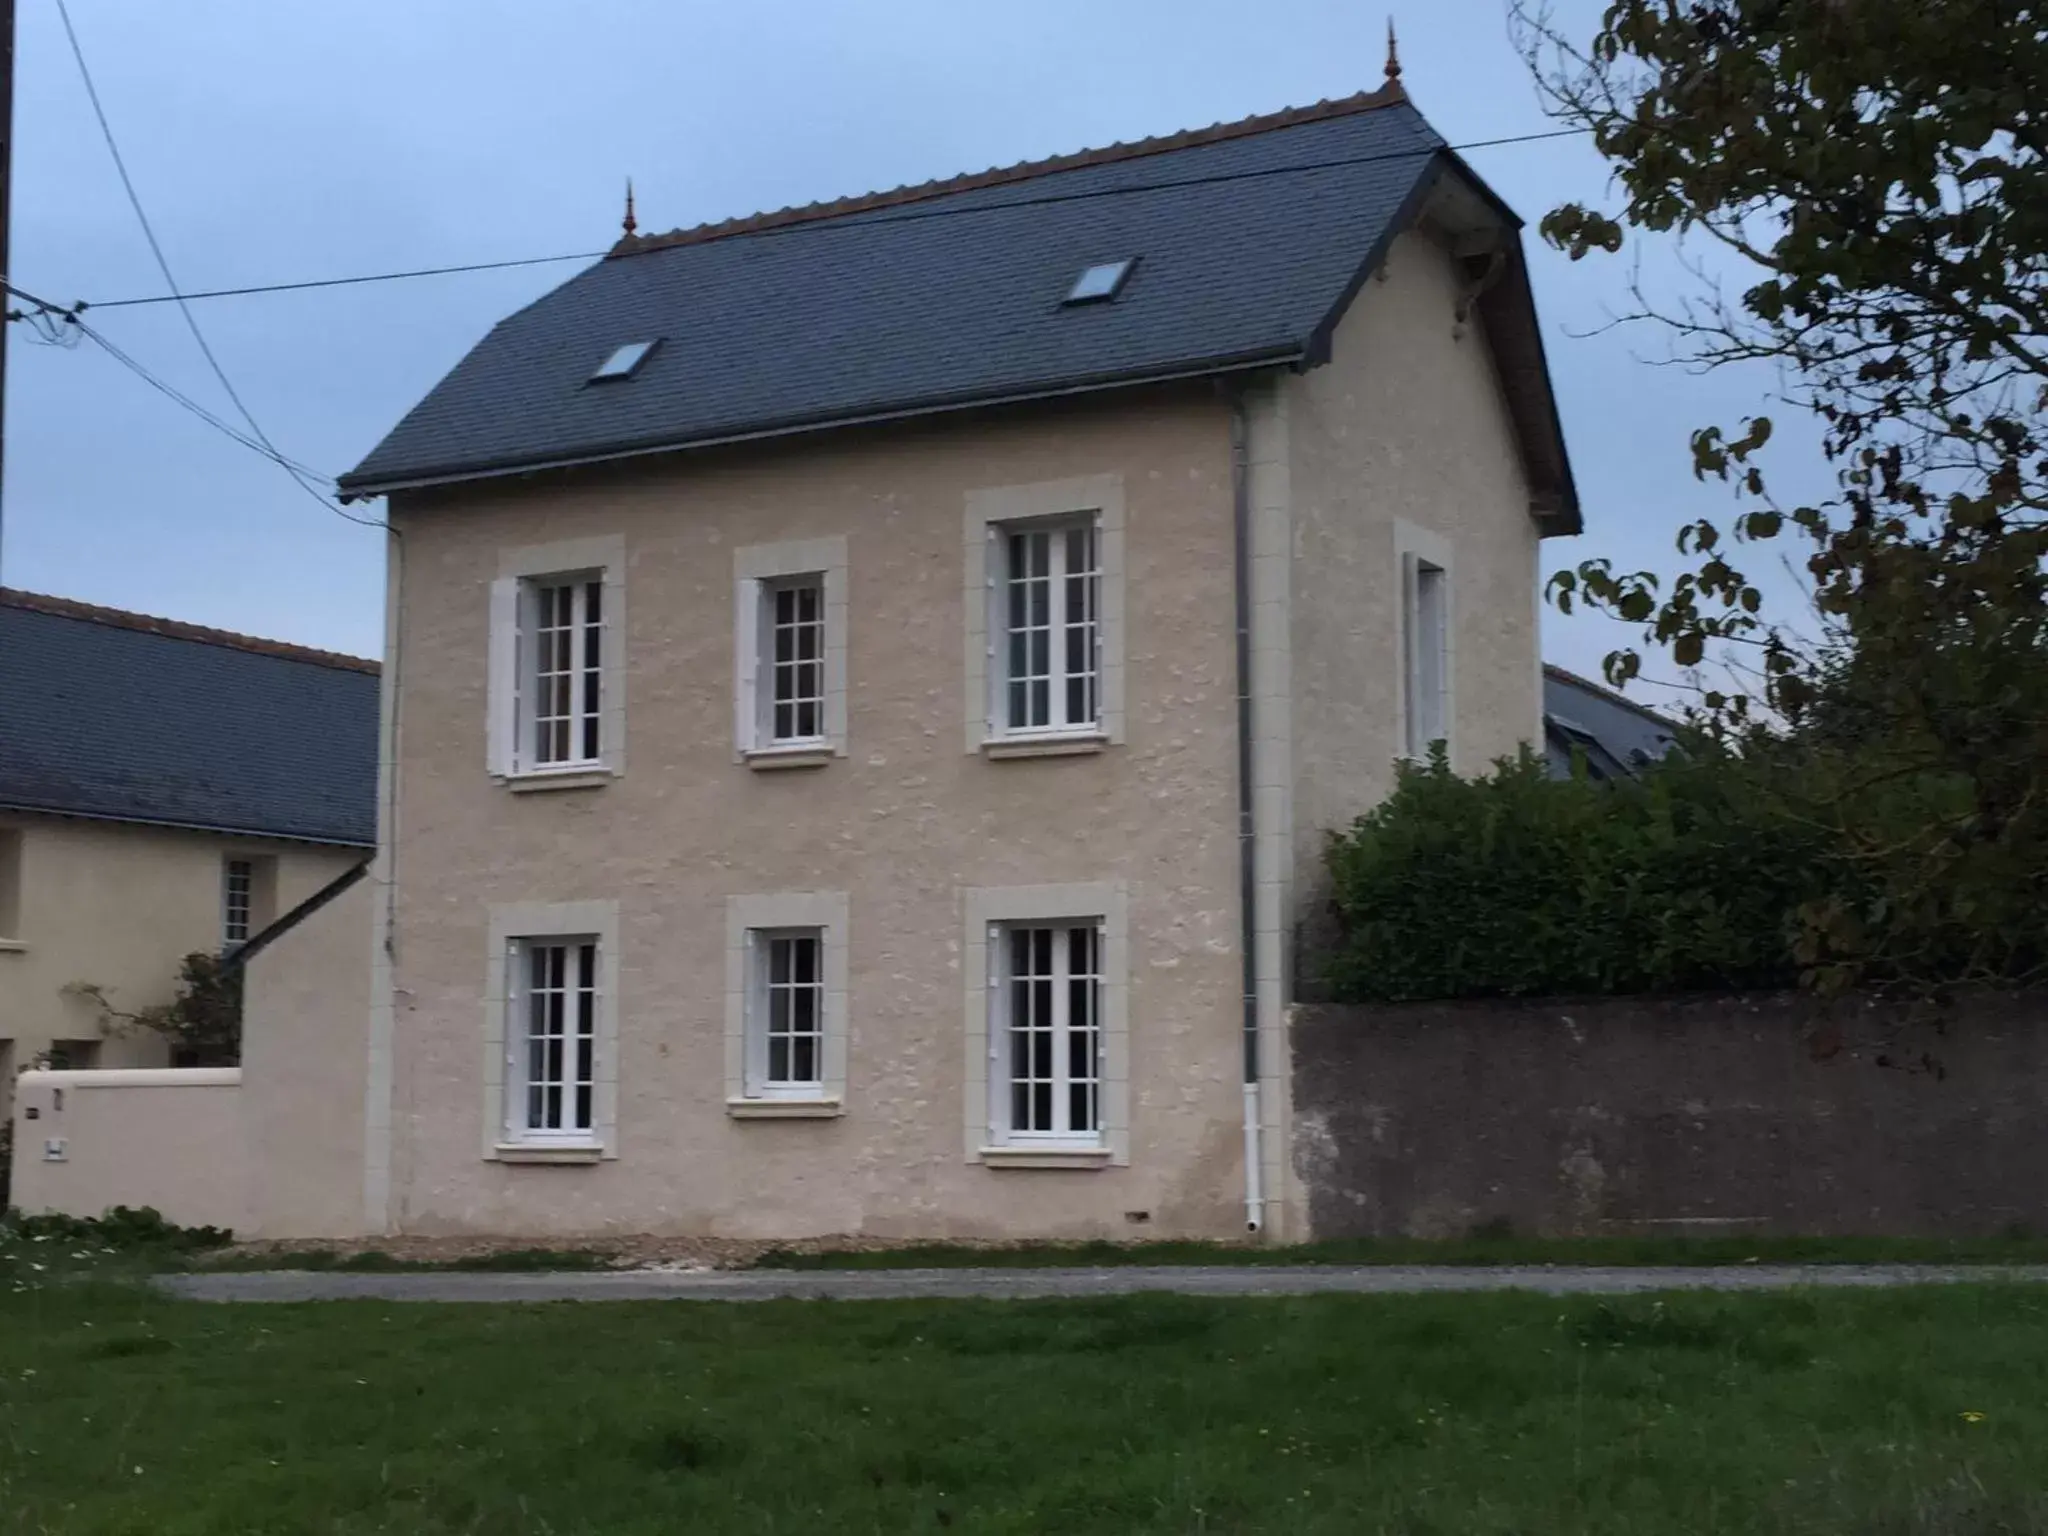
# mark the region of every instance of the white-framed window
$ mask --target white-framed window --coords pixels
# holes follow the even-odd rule
[[[503,552],[491,593],[489,721],[491,771],[503,779],[586,781],[591,773],[618,773],[623,765],[623,540],[612,536]]]
[[[521,583],[518,631],[518,759],[538,770],[590,767],[602,764],[604,612],[602,579],[589,574],[554,580],[530,579]]]
[[[524,1144],[589,1144],[597,1140],[599,1016],[603,1005],[599,940],[594,936],[514,938],[507,947],[505,1141]]]
[[[740,1118],[835,1116],[842,1112],[847,1077],[848,899],[843,892],[789,892],[728,897],[727,1066],[727,1113]]]
[[[990,942],[991,1125],[1000,1143],[1099,1144],[1101,1137],[1105,1042],[1102,1024],[1104,926],[1099,918],[991,925]]]
[[[1102,660],[1100,528],[1097,515],[1073,519],[991,526],[991,584],[997,595],[991,720],[996,735],[1093,732],[1100,729]]]
[[[18,940],[22,937],[23,833],[18,829],[0,826],[0,940]],[[0,1075],[0,1082],[12,1081]]]
[[[747,1023],[747,1092],[750,1097],[816,1098],[823,1095],[825,1022],[824,931],[818,928],[753,931],[748,935],[752,970]]]
[[[1443,742],[1448,755],[1454,748],[1454,714],[1452,685],[1453,591],[1451,556],[1446,540],[1404,522],[1396,525],[1396,551],[1400,583],[1401,751],[1409,760],[1426,761],[1435,742]]]
[[[825,662],[824,579],[822,573],[773,580],[762,584],[759,606],[761,624],[757,742],[770,748],[822,744],[825,739]]]
[[[254,894],[255,873],[253,860],[238,858],[227,858],[222,863],[222,927],[223,947],[230,948],[245,943],[250,936]]]
[[[735,744],[738,757],[760,767],[821,762],[846,750],[846,539],[830,537],[781,544],[743,547],[735,551],[736,605],[736,673]]]
[[[1104,475],[972,491],[967,495],[963,528],[966,568],[965,607],[966,750],[996,758],[1093,751],[1123,740],[1125,503],[1121,476]]]
[[[1124,889],[1117,881],[1082,884],[966,890],[966,1157],[992,1167],[1084,1167],[1129,1161],[1129,964]]]

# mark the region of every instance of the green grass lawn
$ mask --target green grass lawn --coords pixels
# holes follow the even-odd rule
[[[110,1285],[47,1282],[0,1294],[0,1533],[458,1533],[1219,1532],[1721,1532],[2048,1533],[2048,1288],[2010,1284],[1887,1292],[1564,1300],[1518,1295],[1207,1300],[1162,1295],[1066,1302],[204,1306]]]

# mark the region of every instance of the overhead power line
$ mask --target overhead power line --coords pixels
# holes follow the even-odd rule
[[[55,0],[59,16],[94,115],[125,192],[169,292],[163,297],[177,303],[189,330],[209,368],[248,429],[251,438],[243,436],[171,388],[81,322],[76,306],[70,316],[93,341],[154,386],[238,440],[276,462],[302,491],[327,510],[352,522],[369,526],[383,526],[380,522],[350,513],[315,490],[305,470],[278,450],[235,388],[207,340],[178,284],[138,193],[103,106],[65,0]]]
[[[1586,130],[1565,128],[1468,142],[1145,183],[992,200],[965,207],[932,207],[895,212],[850,212],[736,233],[733,237],[753,239],[819,233],[975,215],[1298,174],[1429,156],[1443,150],[1462,152],[1581,136]],[[77,310],[120,308],[342,287],[602,259],[610,254],[606,249],[335,277],[81,302]],[[657,244],[615,259],[657,254],[673,247]]]

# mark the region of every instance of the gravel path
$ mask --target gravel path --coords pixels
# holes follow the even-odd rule
[[[829,1271],[488,1273],[484,1272],[345,1273],[294,1270],[162,1276],[156,1283],[181,1298],[227,1302],[289,1302],[354,1299],[457,1302],[672,1300],[753,1301],[775,1299],[1029,1298],[1114,1295],[1148,1291],[1201,1295],[1378,1294],[1523,1290],[1554,1294],[1616,1294],[1678,1289],[1746,1291],[1804,1287],[1873,1287],[1994,1281],[2048,1281],[2048,1266],[1761,1265],[1724,1267],[1228,1267],[980,1268]]]

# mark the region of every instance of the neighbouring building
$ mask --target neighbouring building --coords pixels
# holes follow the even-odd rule
[[[1589,778],[1605,781],[1631,777],[1675,748],[1678,727],[1671,720],[1636,701],[1556,665],[1544,665],[1544,755],[1552,777],[1571,777],[1575,755],[1582,756]]]
[[[1286,1027],[1297,931],[1319,906],[1321,840],[1385,794],[1397,759],[1442,739],[1462,767],[1541,739],[1537,541],[1580,525],[1515,218],[1391,83],[1376,93],[1142,142],[663,235],[627,234],[606,259],[497,325],[341,484],[351,498],[386,497],[391,527],[381,846],[369,886],[377,928],[362,1086],[364,1222],[371,1230],[565,1235],[628,1231],[989,1237],[1296,1232]],[[264,1160],[314,1156],[282,1136]]]
[[[53,597],[0,588],[0,1109],[10,1098],[17,1071],[36,1063],[61,1068],[148,1068],[171,1064],[161,1036],[108,1026],[102,1008],[73,984],[93,984],[123,1013],[170,1001],[186,954],[235,950],[367,856],[374,843],[378,664]],[[350,935],[348,953],[361,961],[369,940]]]

